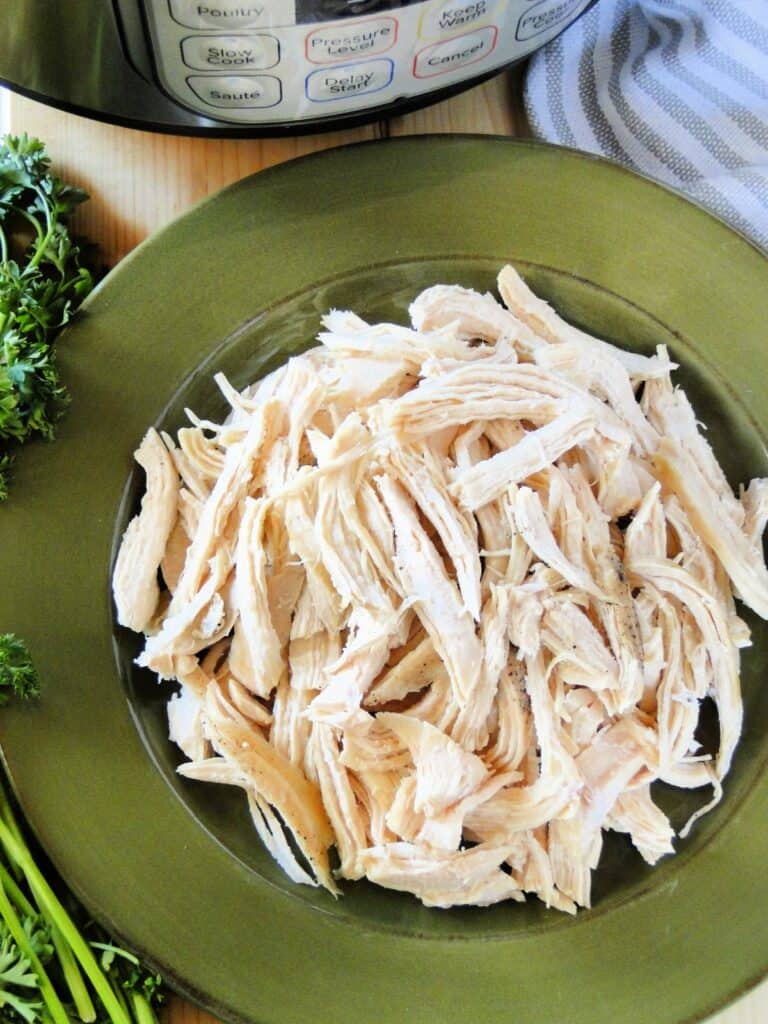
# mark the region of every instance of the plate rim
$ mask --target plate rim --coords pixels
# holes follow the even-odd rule
[[[221,202],[222,195],[261,186],[265,176],[282,178],[286,168],[318,162],[339,151],[357,150],[428,143],[433,147],[435,139],[452,142],[458,140],[462,143],[494,142],[523,149],[537,149],[568,154],[642,180],[696,208],[716,223],[747,244],[762,258],[766,259],[766,252],[754,242],[733,228],[720,218],[679,191],[647,175],[642,175],[602,157],[577,150],[556,147],[538,140],[509,139],[503,136],[472,135],[457,135],[452,132],[435,135],[396,137],[383,140],[370,140],[302,156],[251,175],[202,200],[140,244],[106,276],[82,306],[86,316],[96,304],[102,301],[99,297],[120,274],[125,275],[148,248],[157,246],[159,241],[174,234],[181,222],[186,222],[191,215],[198,215],[207,205]],[[239,1016],[229,1007],[206,1001],[205,994],[194,989],[168,965],[164,964],[143,952],[149,962],[157,963],[180,991],[208,1009],[233,1021],[248,1022],[253,1018]],[[751,981],[724,996],[722,1002],[708,1007],[699,1016],[686,1018],[690,1022],[703,1019],[753,988],[768,974],[768,961],[764,969]],[[24,807],[23,791],[18,787],[3,744],[2,758],[15,792]],[[82,901],[103,920],[105,915],[102,908],[89,906],[87,895],[68,879],[68,883]],[[78,330],[79,316],[66,331],[70,336]],[[120,936],[120,928],[110,920],[110,929]],[[30,821],[33,830],[37,835],[39,823]],[[72,410],[70,417],[79,414]]]

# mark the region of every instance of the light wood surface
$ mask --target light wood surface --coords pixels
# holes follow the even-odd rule
[[[60,177],[85,187],[92,199],[80,210],[75,228],[99,245],[100,258],[106,266],[113,266],[145,237],[212,192],[249,174],[288,159],[325,148],[384,136],[440,132],[473,132],[512,135],[527,134],[527,125],[520,100],[520,73],[513,70],[450,100],[390,121],[348,131],[292,138],[248,141],[197,139],[144,132],[103,124],[57,111],[12,94],[8,103],[8,129],[15,133],[26,132],[45,140]],[[728,1009],[710,1018],[706,1024],[768,1024],[768,981]],[[216,1024],[214,1018],[180,998],[173,996],[163,1014],[163,1024]],[[727,913],[729,908],[713,908],[713,912]],[[551,1024],[570,1024],[566,1018]]]

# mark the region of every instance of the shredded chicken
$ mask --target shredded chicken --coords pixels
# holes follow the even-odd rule
[[[130,522],[123,537],[113,573],[113,590],[118,622],[136,631],[144,631],[151,622],[160,599],[157,574],[176,521],[178,498],[178,476],[171,456],[157,432],[150,428],[134,455],[136,460],[146,472],[146,488],[140,512]]]
[[[507,265],[499,274],[497,298],[457,286],[436,284],[414,299],[410,325],[369,324],[349,311],[326,315],[319,345],[240,393],[220,373],[215,380],[231,410],[222,423],[191,418],[175,439],[150,429],[135,456],[146,473],[146,494],[123,539],[112,577],[117,619],[147,638],[137,662],[180,685],[168,703],[169,736],[189,759],[178,770],[187,779],[241,787],[258,836],[292,881],[338,892],[337,880],[360,878],[414,895],[428,906],[483,905],[533,896],[566,913],[587,905],[606,830],[622,834],[653,865],[720,799],[743,725],[738,653],[751,642],[734,598],[768,618],[768,576],[761,545],[768,512],[768,480],[755,479],[734,493],[684,394],[671,383],[674,366],[663,347],[651,356],[623,350],[568,324]],[[687,789],[707,789],[688,822],[671,822],[653,799],[657,781]],[[717,748],[702,749],[699,725],[703,701],[710,700],[719,718]]]

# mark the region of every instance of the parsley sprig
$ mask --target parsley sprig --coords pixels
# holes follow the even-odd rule
[[[4,784],[0,780],[0,1022],[10,1024],[157,1024],[155,1008],[164,998],[161,978],[129,951],[116,944],[64,888],[18,822]],[[1,634],[0,639],[0,703],[12,695],[25,700],[39,696],[38,676],[25,643],[13,634]]]
[[[0,141],[0,500],[6,496],[14,447],[36,435],[50,440],[69,400],[59,375],[53,345],[54,337],[94,286],[91,271],[80,265],[80,251],[69,233],[68,222],[71,214],[87,197],[84,190],[68,185],[51,173],[51,162],[41,141],[25,136],[5,135]]]

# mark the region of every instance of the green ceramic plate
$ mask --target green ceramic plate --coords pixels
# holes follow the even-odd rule
[[[408,300],[426,284],[446,281],[492,289],[496,270],[509,259],[569,318],[608,338],[644,351],[666,342],[733,482],[766,473],[768,264],[760,252],[706,213],[659,186],[585,155],[525,142],[469,137],[436,137],[374,143],[313,156],[249,178],[199,206],[135,251],[99,288],[60,344],[61,360],[74,402],[56,443],[25,450],[10,500],[0,513],[5,585],[0,600],[0,626],[27,637],[45,683],[38,705],[2,711],[2,748],[24,809],[58,868],[96,915],[159,966],[180,990],[229,1020],[277,1024],[508,1022],[519,1024],[678,1024],[700,1019],[760,980],[768,965],[768,777],[768,690],[761,679],[768,655],[767,631],[754,621],[755,646],[744,654],[745,730],[722,805],[656,870],[647,869],[621,836],[609,842],[595,881],[595,907],[571,920],[532,903],[462,911],[427,910],[405,897],[357,882],[339,900],[288,883],[257,844],[238,792],[177,780],[176,755],[164,737],[163,689],[133,668],[134,639],[113,627],[108,579],[116,542],[138,494],[130,454],[149,423],[179,426],[185,405],[205,415],[221,411],[210,376],[221,367],[240,385],[311,343],[322,311],[344,305],[373,318],[403,318]],[[658,795],[678,825],[694,804],[670,790]]]

